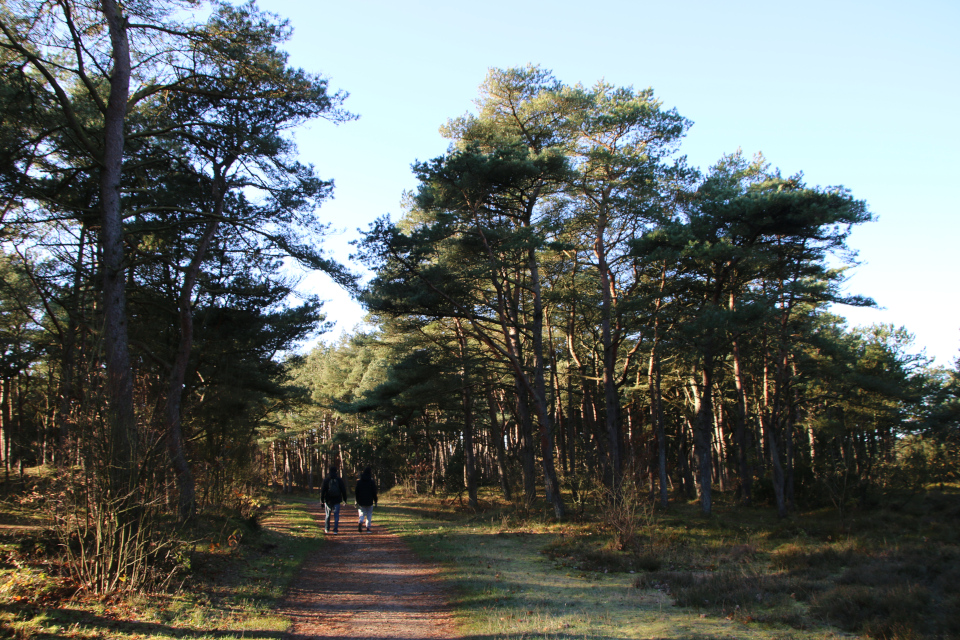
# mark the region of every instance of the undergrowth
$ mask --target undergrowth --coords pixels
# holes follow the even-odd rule
[[[172,638],[279,638],[290,622],[272,610],[295,576],[305,558],[323,543],[319,528],[306,510],[307,501],[287,497],[259,516],[230,511],[203,514],[183,539],[182,575],[174,587],[165,592],[117,596],[92,597],[78,590],[58,560],[56,535],[42,528],[23,528],[0,535],[0,636],[22,639],[69,638],[119,640],[146,640]],[[9,519],[14,510],[0,506]]]

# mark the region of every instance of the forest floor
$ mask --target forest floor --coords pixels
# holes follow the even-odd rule
[[[960,486],[938,486],[916,494],[889,497],[884,505],[839,515],[823,508],[778,519],[769,507],[745,508],[719,503],[713,517],[700,516],[696,504],[677,501],[664,511],[639,504],[630,541],[617,532],[601,503],[572,505],[570,517],[558,523],[541,503],[529,508],[502,501],[492,489],[484,490],[478,509],[470,509],[460,495],[419,496],[400,487],[384,494],[374,514],[374,533],[358,532],[355,509],[343,509],[339,535],[323,534],[323,513],[316,494],[274,496],[259,518],[209,513],[184,544],[184,564],[170,588],[140,595],[97,597],[76,591],[59,561],[59,539],[49,530],[47,493],[37,490],[0,500],[0,636],[28,640],[287,640],[373,638],[470,638],[476,640],[622,640],[636,638],[663,640],[810,640],[864,638],[935,640],[960,637]]]
[[[960,530],[955,526],[960,513],[960,487],[938,486],[921,493],[889,497],[885,506],[857,510],[842,517],[826,508],[802,512],[780,520],[769,506],[742,508],[729,501],[718,505],[713,516],[704,517],[695,503],[674,502],[666,512],[640,503],[630,517],[636,526],[633,538],[618,545],[612,518],[600,508],[572,513],[562,524],[550,517],[545,508],[523,510],[499,500],[493,490],[483,493],[479,510],[469,509],[460,496],[434,497],[395,493],[379,517],[422,558],[438,565],[462,634],[480,639],[606,640],[640,638],[663,640],[812,640],[858,638],[908,640],[960,638]]]
[[[371,532],[357,532],[355,509],[347,505],[342,511],[338,535],[328,534],[326,543],[319,552],[308,558],[277,611],[291,619],[292,625],[287,635],[288,640],[327,639],[349,640],[366,638],[401,639],[459,638],[436,568],[421,561],[399,537],[375,523]],[[306,508],[320,523],[324,520],[324,510],[319,502]]]

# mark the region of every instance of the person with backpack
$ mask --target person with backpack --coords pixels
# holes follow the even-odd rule
[[[321,487],[321,499],[325,508],[325,533],[331,533],[330,527],[331,519],[331,515],[333,518],[333,528],[332,533],[337,535],[338,531],[340,505],[346,499],[347,493],[345,484],[339,476],[337,466],[331,466],[328,475],[324,480]]]
[[[358,532],[363,532],[364,524],[366,520],[366,531],[371,532],[372,515],[373,507],[378,503],[377,486],[372,477],[372,469],[368,466],[363,471],[355,487],[355,500],[359,513]]]

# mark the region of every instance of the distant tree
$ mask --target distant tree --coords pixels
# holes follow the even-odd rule
[[[43,452],[34,449],[32,445],[42,446],[46,438],[38,432],[41,428],[34,412],[25,412],[26,378],[32,369],[45,359],[50,344],[44,335],[42,303],[30,282],[27,267],[18,255],[0,254],[0,454],[5,472],[9,476],[12,464],[18,463],[21,470],[26,457],[43,462]],[[36,438],[27,435],[27,427],[32,421]]]
[[[787,328],[797,305],[844,301],[833,290],[818,284],[838,273],[829,271],[825,263],[826,256],[844,249],[844,242],[852,225],[870,220],[863,203],[852,199],[846,191],[809,189],[798,178],[784,179],[769,170],[761,158],[750,163],[738,154],[724,158],[708,174],[691,199],[684,217],[652,231],[638,247],[675,263],[692,315],[679,331],[696,350],[695,375],[691,388],[694,405],[694,445],[699,470],[701,510],[709,514],[712,508],[713,444],[717,366],[731,345],[737,345],[737,336],[760,325],[749,326],[752,318],[777,317],[779,329],[775,335],[773,363],[776,373],[768,379],[769,368],[764,367],[765,388],[773,392],[764,395],[761,419],[774,470],[774,482],[779,512],[785,516],[784,478],[781,466],[780,439],[787,410],[786,389],[791,343]],[[742,426],[738,426],[738,449],[743,447]]]

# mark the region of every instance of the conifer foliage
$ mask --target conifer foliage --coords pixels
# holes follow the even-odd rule
[[[854,252],[845,244],[852,227],[872,219],[864,203],[841,187],[809,187],[801,175],[784,177],[763,158],[732,153],[704,172],[688,166],[679,151],[690,121],[662,105],[652,92],[599,84],[592,88],[564,85],[543,68],[492,69],[480,89],[476,113],[450,120],[442,130],[453,142],[447,154],[414,167],[420,185],[401,220],[379,219],[358,244],[357,254],[376,274],[361,297],[379,328],[360,343],[339,345],[342,354],[375,349],[381,356],[377,385],[336,408],[358,421],[356,436],[414,457],[418,464],[394,470],[398,481],[422,480],[427,468],[431,489],[457,465],[457,482],[475,503],[476,475],[511,495],[515,482],[527,504],[543,495],[559,519],[584,488],[603,484],[605,496],[622,496],[621,484],[644,486],[665,506],[673,496],[697,499],[704,513],[711,513],[713,490],[733,491],[743,503],[769,502],[782,517],[802,499],[826,495],[838,486],[850,487],[839,501],[864,500],[888,484],[900,451],[918,435],[924,385],[939,379],[909,349],[909,334],[892,328],[850,329],[828,311],[830,304],[871,305],[869,299],[840,292]],[[401,390],[410,365],[411,349],[416,349],[419,376],[451,388],[413,397]],[[388,408],[399,398],[389,390],[404,394],[405,413],[416,409],[417,421],[399,424]],[[376,439],[388,415],[394,439]],[[863,397],[870,410],[848,407],[853,397]],[[854,370],[867,366],[878,377],[867,380]],[[841,379],[849,392],[835,394]],[[867,364],[881,356],[884,366]]]
[[[292,305],[294,290],[281,268],[284,260],[297,261],[349,286],[352,276],[318,249],[326,229],[315,213],[333,186],[297,160],[290,130],[317,117],[339,122],[352,118],[340,106],[345,95],[329,92],[326,79],[289,66],[280,46],[290,33],[289,26],[251,4],[201,3],[190,0],[120,3],[113,0],[9,1],[0,5],[0,104],[4,150],[0,182],[3,217],[4,303],[16,309],[13,348],[21,356],[3,373],[2,451],[8,476],[16,465],[55,464],[68,484],[58,517],[63,538],[80,542],[82,550],[73,556],[78,578],[92,592],[143,588],[150,580],[151,549],[170,549],[157,526],[170,503],[179,521],[190,522],[198,507],[223,502],[239,478],[249,478],[257,425],[287,392],[279,386],[285,374],[275,356],[323,327],[319,301],[311,298]],[[194,8],[208,18],[199,22],[184,21]],[[25,331],[43,336],[27,347]]]
[[[705,170],[687,165],[681,144],[692,123],[646,88],[567,85],[539,66],[489,70],[473,112],[445,123],[448,152],[413,166],[417,185],[400,220],[378,219],[356,244],[356,259],[374,274],[365,287],[321,249],[327,228],[317,210],[333,186],[299,161],[291,130],[319,118],[338,124],[352,118],[324,78],[290,66],[282,47],[289,25],[249,4],[173,0],[121,3],[111,0],[8,0],[0,4],[0,453],[8,491],[31,465],[56,468],[58,526],[78,581],[96,593],[147,588],[166,575],[163,562],[175,556],[171,523],[190,524],[199,511],[232,503],[242,508],[258,484],[316,490],[323,469],[375,467],[380,485],[465,494],[468,507],[478,508],[484,483],[526,509],[541,500],[557,520],[600,495],[613,513],[624,496],[648,495],[662,504],[694,498],[709,515],[717,490],[786,515],[801,502],[830,502],[841,512],[891,490],[915,490],[925,483],[955,479],[958,457],[958,369],[935,369],[912,351],[910,334],[897,327],[849,328],[828,310],[835,304],[870,305],[870,299],[843,294],[844,272],[855,263],[847,242],[851,228],[872,219],[865,203],[843,188],[807,185],[802,175],[784,177],[762,157],[733,152]],[[374,328],[295,356],[296,346],[328,327],[319,300],[298,292],[287,267],[297,262],[358,294]],[[183,19],[200,6],[204,21]]]

